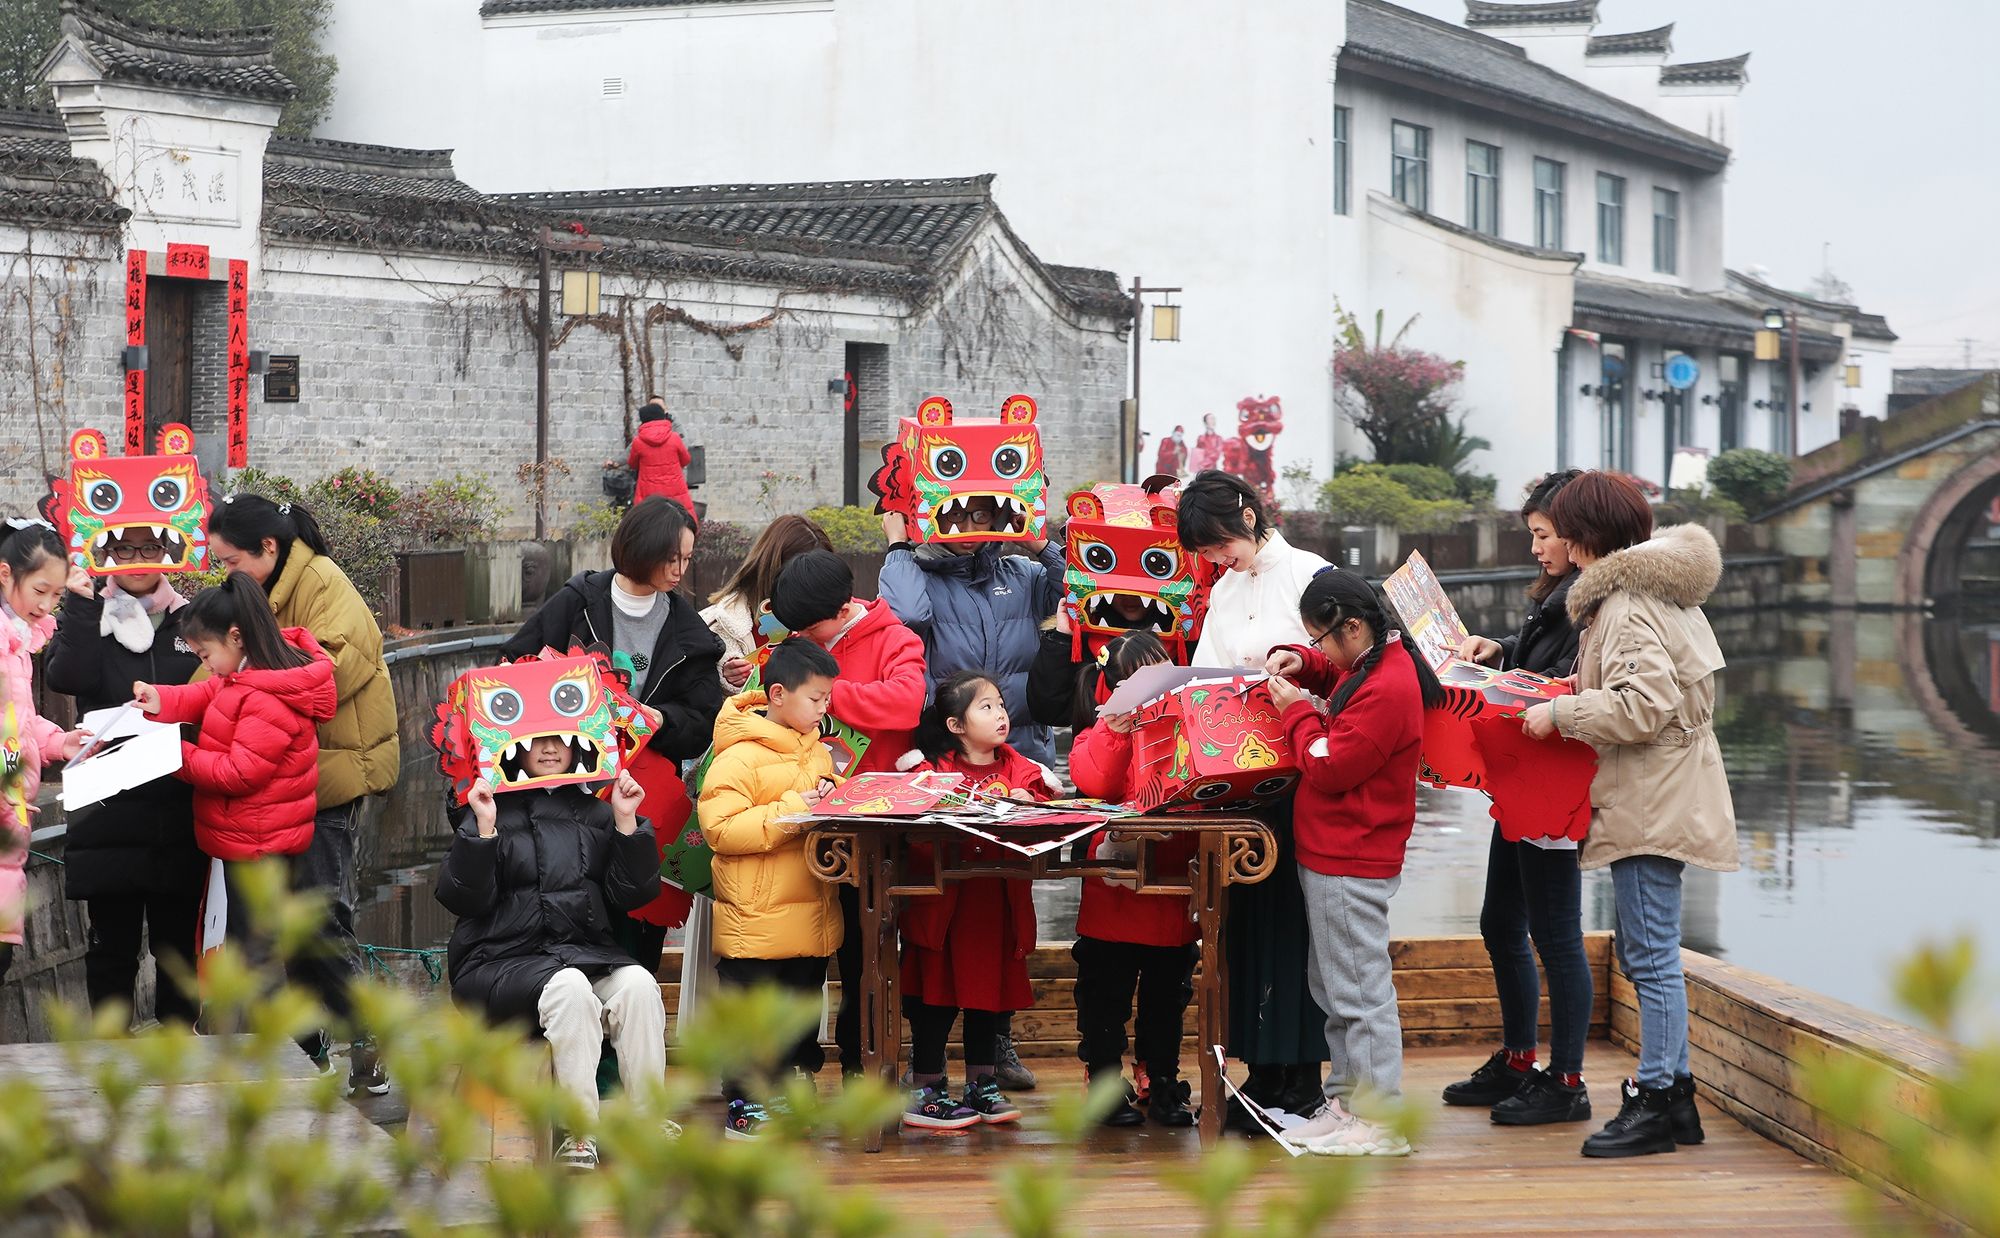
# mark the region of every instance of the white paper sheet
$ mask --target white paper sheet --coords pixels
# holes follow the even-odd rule
[[[1244,1096],[1228,1076],[1225,1053],[1222,1046],[1217,1045],[1210,1047],[1221,1072],[1221,1079],[1226,1091],[1235,1098],[1280,1146],[1293,1158],[1306,1154],[1306,1148],[1286,1138],[1285,1131],[1306,1121],[1290,1113],[1274,1112]]]
[[[182,763],[180,728],[151,720],[138,710],[125,706],[93,711],[80,719],[78,726],[94,735],[88,753],[65,765],[62,780],[62,803],[69,810],[90,805],[179,770]]]
[[[1125,680],[1097,710],[1099,716],[1108,717],[1131,712],[1163,695],[1193,683],[1207,681],[1257,683],[1268,677],[1260,671],[1252,673],[1241,668],[1185,667],[1162,663],[1140,668]]]

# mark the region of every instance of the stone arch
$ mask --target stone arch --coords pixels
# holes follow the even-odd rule
[[[1912,517],[1907,536],[1898,558],[1896,599],[1901,605],[1924,606],[1941,597],[1949,599],[1957,590],[1941,577],[1945,564],[1936,552],[1940,546],[1951,547],[1963,541],[1979,511],[1993,496],[1992,491],[2000,490],[2000,449],[1990,445],[1937,487]]]

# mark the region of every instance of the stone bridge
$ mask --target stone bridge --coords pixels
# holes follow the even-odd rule
[[[1960,388],[1907,409],[1880,423],[1869,418],[1859,430],[1795,461],[1794,483],[1786,499],[1757,519],[1772,529],[1773,546],[1794,560],[1786,593],[1788,602],[1881,608],[1940,609],[1980,596],[2000,597],[2000,372],[1991,372]]]

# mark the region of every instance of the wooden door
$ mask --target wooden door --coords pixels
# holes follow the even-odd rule
[[[192,425],[192,364],[195,290],[197,282],[167,278],[148,279],[146,291],[146,338],[148,349],[145,451],[151,452],[161,426],[171,423]]]

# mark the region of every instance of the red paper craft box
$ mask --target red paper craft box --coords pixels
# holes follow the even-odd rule
[[[1245,683],[1242,679],[1194,680],[1140,707],[1134,725],[1132,807],[1135,811],[1164,813],[1237,812],[1255,809],[1288,793],[1298,780],[1297,763],[1264,680]]]
[[[1582,840],[1590,824],[1590,788],[1596,772],[1596,753],[1590,745],[1573,739],[1531,740],[1519,721],[1529,707],[1570,693],[1565,683],[1522,670],[1502,671],[1452,658],[1436,671],[1447,698],[1441,707],[1426,712],[1420,777],[1433,785],[1462,787],[1482,791],[1492,799],[1492,814],[1507,842],[1541,837]]]

